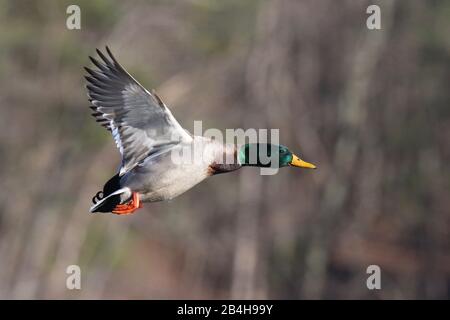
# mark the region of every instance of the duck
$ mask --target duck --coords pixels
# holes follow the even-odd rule
[[[224,143],[212,138],[192,134],[181,126],[161,98],[154,90],[148,91],[120,65],[107,45],[105,53],[96,48],[98,59],[88,56],[94,67],[85,67],[86,88],[92,116],[99,124],[110,132],[121,155],[121,163],[117,173],[105,183],[102,190],[97,192],[92,199],[93,204],[90,208],[90,212],[112,213],[119,215],[128,215],[143,207],[143,203],[170,200],[182,194],[207,178],[219,174],[235,171],[244,167],[294,167],[316,169],[315,165],[305,161],[293,153],[286,146],[267,143],[256,143],[236,144]],[[268,157],[269,161],[262,160]]]

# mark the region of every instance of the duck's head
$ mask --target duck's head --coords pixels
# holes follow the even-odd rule
[[[282,145],[269,144],[265,143],[253,143],[251,144],[245,144],[239,149],[238,158],[241,165],[246,166],[266,167],[279,168],[287,166],[291,166],[312,169],[316,169],[316,166],[303,160],[292,152],[286,147]]]

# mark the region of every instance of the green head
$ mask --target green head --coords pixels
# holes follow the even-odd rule
[[[238,158],[241,165],[246,166],[266,167],[279,168],[287,166],[291,166],[315,169],[317,166],[302,160],[294,154],[285,146],[263,143],[244,144],[239,150]]]

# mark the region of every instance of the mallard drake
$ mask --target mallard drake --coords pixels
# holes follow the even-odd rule
[[[89,57],[96,69],[86,68],[87,91],[93,115],[97,121],[111,133],[122,157],[120,169],[93,198],[94,205],[90,208],[90,212],[111,212],[115,214],[130,214],[142,207],[142,203],[169,200],[183,193],[210,176],[233,171],[245,166],[264,167],[273,165],[262,161],[259,155],[261,150],[265,148],[264,155],[276,157],[277,167],[291,166],[316,169],[316,166],[301,159],[284,146],[267,144],[226,144],[201,136],[193,136],[179,124],[161,98],[154,92],[150,93],[129,74],[116,60],[107,46],[106,48],[107,56],[97,49],[97,53],[102,61]],[[203,156],[186,161],[183,157],[176,161],[174,155],[186,152],[199,152]],[[256,158],[251,157],[252,152],[256,152]]]

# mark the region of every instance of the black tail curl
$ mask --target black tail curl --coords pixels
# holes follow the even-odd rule
[[[103,191],[98,191],[92,199],[92,202],[95,204],[97,204],[97,202],[103,199],[104,195]]]
[[[119,189],[120,189],[120,179],[119,174],[117,174],[108,180],[101,191],[98,191],[92,199],[92,203],[96,204],[103,199]],[[120,204],[120,195],[110,197],[99,207],[93,212],[110,212],[114,209],[117,204]]]

